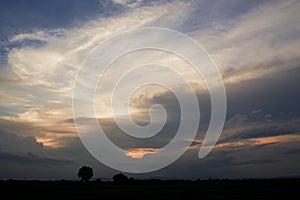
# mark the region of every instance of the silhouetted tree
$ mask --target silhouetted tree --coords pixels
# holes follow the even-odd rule
[[[121,173],[120,173],[116,175],[115,175],[112,177],[114,182],[119,183],[129,182],[128,181],[128,177],[125,175]]]
[[[85,166],[84,166],[80,168],[77,174],[80,179],[81,177],[81,180],[86,182],[90,180],[88,179],[91,179],[93,175],[93,169],[89,167]]]

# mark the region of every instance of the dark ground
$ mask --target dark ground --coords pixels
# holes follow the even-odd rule
[[[82,199],[156,199],[185,199],[189,198],[196,199],[278,199],[290,199],[297,196],[300,192],[300,179],[262,179],[260,180],[219,180],[187,181],[169,181],[153,180],[133,181],[126,183],[103,182],[95,181],[86,183],[73,181],[16,181],[12,180],[0,181],[0,191],[2,197],[7,195],[7,197],[2,199]]]

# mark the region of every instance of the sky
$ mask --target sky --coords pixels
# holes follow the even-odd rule
[[[272,0],[266,1],[210,0],[190,1],[164,0],[97,0],[82,1],[78,0],[48,1],[29,0],[25,1],[15,1],[2,0],[0,8],[0,179],[77,179],[76,175],[79,168],[84,165],[94,168],[94,177],[108,178],[119,172],[103,164],[93,157],[81,142],[74,123],[72,107],[72,94],[76,76],[81,65],[92,49],[102,42],[115,35],[135,28],[158,27],[172,29],[186,34],[204,47],[218,68],[225,84],[227,99],[227,111],[223,131],[215,147],[205,158],[199,159],[198,153],[209,124],[211,113],[211,101],[204,80],[183,60],[166,52],[156,52],[152,50],[139,51],[122,57],[114,64],[103,77],[105,88],[100,85],[96,93],[96,117],[109,139],[124,150],[124,155],[134,160],[149,156],[172,140],[180,122],[180,105],[171,91],[156,85],[145,86],[133,93],[130,106],[134,121],[141,125],[149,123],[148,109],[155,104],[163,105],[167,114],[167,119],[163,127],[157,135],[144,139],[130,137],[122,132],[115,122],[109,107],[110,94],[108,90],[122,74],[125,65],[132,66],[144,62],[151,62],[153,57],[158,58],[162,63],[182,72],[189,80],[196,94],[201,112],[197,135],[185,153],[177,160],[165,168],[153,172],[136,174],[126,173],[136,178],[183,178],[187,179],[224,178],[250,178],[295,177],[300,175],[300,96],[299,92],[300,78],[300,2],[296,0],[280,1]],[[191,97],[186,87],[173,75],[152,67],[152,71],[143,70],[137,71],[134,77],[136,81],[141,81],[152,75],[173,83],[188,102]],[[120,92],[131,87],[131,81],[122,84]],[[162,118],[154,113],[153,120],[160,124]],[[120,103],[119,116],[124,107]],[[173,42],[166,38],[162,42]],[[111,51],[119,47],[111,46]]]

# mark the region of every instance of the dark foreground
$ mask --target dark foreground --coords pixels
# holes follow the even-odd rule
[[[80,199],[156,199],[185,199],[189,198],[196,199],[269,199],[281,198],[288,199],[298,195],[300,191],[300,179],[269,179],[267,180],[221,180],[199,181],[162,181],[158,180],[136,181],[125,183],[99,182],[96,181],[87,183],[72,181],[0,181],[0,190],[2,197],[6,195],[6,199]]]

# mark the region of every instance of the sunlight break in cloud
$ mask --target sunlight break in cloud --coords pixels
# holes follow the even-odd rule
[[[144,156],[148,154],[153,154],[158,152],[156,151],[160,149],[152,148],[130,148],[125,150],[125,155],[130,157],[134,159],[140,159],[144,157]]]
[[[91,49],[104,40],[119,32],[133,28],[156,24],[158,20],[162,23],[172,23],[179,18],[175,16],[171,18],[161,19],[170,12],[179,13],[184,13],[184,6],[188,7],[188,4],[184,4],[179,2],[173,2],[173,4],[168,3],[139,8],[114,16],[92,20],[79,27],[54,29],[52,30],[40,30],[30,33],[19,34],[11,37],[9,41],[12,45],[19,43],[24,45],[13,47],[8,53],[7,58],[7,62],[11,70],[18,78],[18,87],[28,89],[22,93],[33,93],[33,98],[25,98],[23,103],[18,104],[18,106],[27,106],[26,111],[16,113],[12,116],[1,118],[22,122],[33,122],[45,127],[53,126],[57,121],[61,121],[72,117],[71,108],[71,94],[73,85],[73,81],[81,63]],[[32,46],[26,41],[35,41],[40,43],[40,46]],[[47,138],[39,136],[39,141],[49,141]],[[52,137],[47,132],[46,137]],[[48,99],[45,102],[45,95]],[[180,5],[177,7],[174,3]]]

